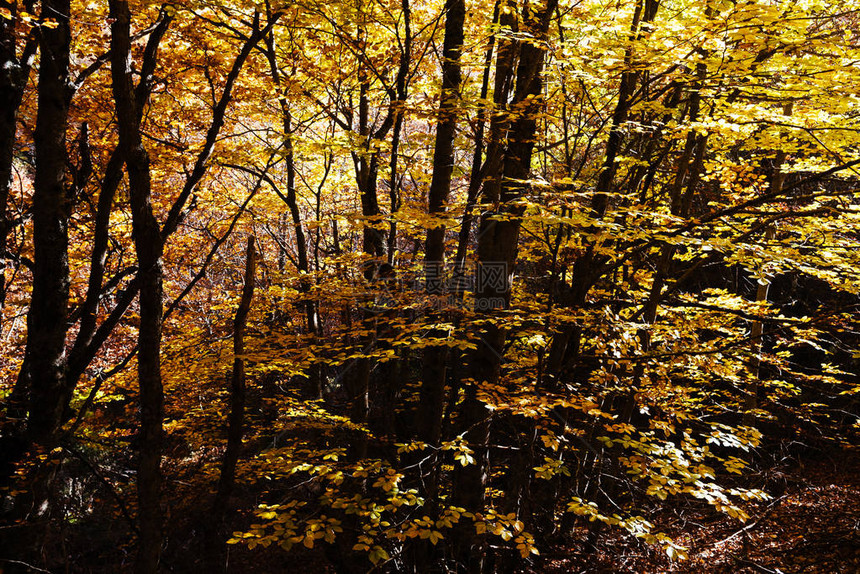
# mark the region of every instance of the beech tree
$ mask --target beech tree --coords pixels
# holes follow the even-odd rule
[[[577,543],[594,548],[616,530],[657,550],[661,560],[683,560],[696,550],[657,520],[681,505],[726,521],[744,521],[773,495],[753,471],[797,433],[844,457],[857,437],[858,191],[858,12],[856,3],[651,0],[503,0],[479,7],[459,0],[224,3],[58,2],[3,2],[0,14],[0,265],[1,508],[14,543],[0,561],[43,569],[125,568],[132,551],[137,572],[202,569],[251,571],[303,551],[311,564],[345,571],[538,572]]]

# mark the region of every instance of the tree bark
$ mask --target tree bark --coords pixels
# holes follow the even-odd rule
[[[754,410],[758,407],[761,391],[760,372],[761,362],[762,340],[764,332],[764,323],[758,319],[751,324],[750,343],[752,356],[749,365],[749,373],[751,380],[745,401],[744,407],[743,424],[752,425],[755,419]],[[785,179],[785,174],[781,171],[786,158],[786,151],[778,150],[775,157],[769,192],[777,194],[781,193]],[[760,302],[767,302],[772,277],[765,276],[758,281],[755,301]],[[776,235],[775,222],[767,227],[765,234],[765,242],[770,243]],[[783,114],[790,117],[793,112],[793,102],[789,102],[784,105]]]
[[[519,112],[507,131],[507,147],[502,155],[501,178],[493,179],[493,173],[487,173],[489,188],[488,200],[496,200],[495,194],[498,189],[499,212],[506,217],[495,219],[493,213],[485,214],[480,223],[475,302],[477,314],[490,317],[495,309],[507,308],[510,302],[510,287],[516,258],[522,208],[514,203],[525,191],[530,171],[537,117],[542,105],[542,78],[545,50],[539,43],[547,37],[549,23],[558,0],[546,0],[545,4],[526,9],[522,24],[536,40],[519,43],[519,61],[516,72],[516,84],[510,108]],[[489,412],[478,396],[479,385],[498,383],[505,337],[504,331],[489,321],[481,334],[481,340],[470,358],[469,372],[474,383],[467,385],[460,424],[466,439],[475,452],[476,463],[459,469],[455,477],[454,503],[474,512],[482,510],[486,479],[489,468],[487,445],[489,434]],[[470,571],[479,572],[484,569],[484,542],[472,530],[463,529],[457,555]]]
[[[28,331],[25,362],[30,390],[28,432],[33,443],[49,445],[61,424],[65,406],[64,401],[65,340],[69,294],[68,225],[70,210],[65,184],[67,151],[66,144],[69,104],[69,54],[71,38],[69,22],[70,0],[46,0],[42,5],[42,14],[49,14],[58,23],[55,28],[41,27],[38,102],[35,139],[36,170],[33,199],[34,245],[33,289],[27,321]]]
[[[454,143],[459,107],[461,78],[460,55],[464,39],[465,0],[447,0],[445,4],[445,33],[443,46],[442,83],[433,161],[433,169],[429,192],[429,212],[431,216],[442,216],[446,213],[454,163]],[[447,354],[447,348],[443,346],[430,346],[424,352],[423,379],[420,404],[418,433],[420,440],[433,444],[438,443],[441,434]],[[435,227],[428,229],[425,250],[425,267],[427,294],[433,296],[444,296],[446,291],[442,283],[445,257],[445,224],[440,222],[434,222]],[[436,337],[445,336],[445,332],[437,330],[432,335]]]
[[[591,202],[591,216],[601,220],[605,215],[608,208],[610,195],[613,190],[618,160],[624,138],[623,128],[633,103],[638,71],[634,69],[634,55],[633,42],[641,37],[641,24],[654,21],[659,5],[659,0],[637,0],[630,27],[629,40],[630,44],[624,53],[625,71],[622,73],[618,96],[611,120],[610,131],[607,141],[602,168],[598,176],[595,192]],[[588,245],[583,253],[574,263],[569,299],[571,307],[579,307],[585,303],[588,292],[604,271],[604,259],[593,251],[593,245]],[[566,325],[558,332],[554,334],[547,362],[547,375],[556,376],[564,368],[565,358],[578,352],[579,345],[580,329],[572,325]]]
[[[140,535],[136,565],[136,570],[142,574],[156,572],[159,564],[162,540],[162,516],[160,504],[161,478],[160,466],[163,435],[163,393],[160,364],[162,313],[162,253],[163,247],[160,228],[152,208],[149,155],[141,140],[140,117],[132,83],[130,27],[131,16],[127,0],[110,0],[110,15],[114,20],[111,26],[111,67],[113,94],[116,105],[120,153],[124,157],[128,174],[134,243],[139,265],[138,277],[140,284],[140,313],[138,370],[141,420],[139,461],[137,481]]]
[[[17,129],[17,117],[38,43],[32,34],[28,39],[19,58],[16,48],[16,32],[18,1],[4,2],[10,11],[10,18],[0,18],[0,308],[4,306],[7,287],[5,273],[8,259],[7,244],[10,223],[7,217],[8,202],[12,179],[12,168]],[[28,2],[26,8],[29,13],[33,10]]]
[[[310,296],[313,283],[310,273],[310,264],[308,256],[307,241],[297,201],[296,186],[296,173],[293,138],[292,115],[285,96],[281,95],[279,99],[283,128],[283,140],[287,177],[287,189],[286,196],[275,190],[287,205],[291,217],[296,240],[296,266],[299,273],[299,290],[304,298],[302,305],[305,316],[308,337],[315,337],[319,328],[319,320],[315,303]],[[276,86],[281,87],[281,72],[277,64],[274,35],[270,32],[266,37],[266,54],[273,80]],[[321,370],[319,364],[312,364],[308,378],[309,393],[314,399],[322,398]],[[271,9],[267,2],[268,19],[272,19]]]
[[[391,218],[387,243],[387,262],[393,266],[395,262],[397,231],[397,224],[395,216],[400,207],[400,179],[397,172],[399,148],[404,120],[405,110],[404,108],[408,93],[408,85],[407,78],[412,55],[411,9],[408,0],[401,0],[401,9],[404,21],[404,37],[401,47],[400,62],[395,80],[395,92],[396,100],[391,102],[394,118],[389,169],[389,194]]]
[[[103,294],[106,265],[106,257],[110,236],[110,217],[113,209],[115,196],[123,176],[124,158],[118,146],[109,158],[101,184],[94,223],[93,242],[86,295],[80,311],[80,327],[73,347],[70,351],[67,372],[67,386],[73,389],[83,371],[81,364],[86,355],[87,349],[92,345],[97,326],[97,310]],[[159,45],[174,17],[167,11],[162,11],[159,21],[148,39],[142,60],[140,78],[134,93],[136,122],[141,122],[144,109],[151,93],[152,77],[156,68]],[[84,369],[90,360],[86,360],[83,365]]]
[[[233,339],[233,347],[234,359],[231,378],[231,404],[229,417],[227,445],[221,468],[217,492],[213,506],[213,514],[216,518],[214,527],[219,528],[226,514],[229,498],[233,490],[236,464],[241,450],[244,420],[245,384],[244,337],[254,292],[254,283],[256,266],[254,237],[249,237],[246,252],[246,261],[243,290],[234,320]]]
[[[196,157],[193,169],[186,179],[182,190],[170,210],[161,231],[162,242],[165,243],[170,236],[178,227],[185,204],[208,169],[208,161],[220,133],[236,81],[247,58],[258,42],[279,19],[281,13],[275,12],[264,30],[258,28],[259,20],[255,17],[251,35],[246,39],[229,72],[220,98],[214,109],[203,147]],[[116,303],[106,319],[97,327],[94,333],[86,336],[88,343],[79,345],[77,341],[69,357],[67,371],[67,384],[72,389],[107,339],[137,295],[141,284],[140,277],[136,276],[116,297]],[[135,93],[135,99],[142,102],[140,106],[144,105],[149,93],[148,84],[156,61],[152,60],[153,69],[148,66],[148,54],[157,48],[157,43],[151,38],[145,52],[141,73],[143,75]],[[166,13],[164,18],[152,35],[157,35],[162,25],[166,27],[169,23],[170,16]],[[94,249],[93,256],[97,256]]]
[[[477,125],[474,137],[474,144],[467,197],[458,238],[457,249],[455,257],[455,264],[454,277],[461,278],[465,272],[465,260],[474,217],[473,212],[481,185],[481,179],[484,145],[484,135],[488,106],[481,105],[478,112]],[[480,95],[480,102],[486,101],[488,94],[492,57],[494,51],[496,35],[492,35],[488,41],[485,56]],[[493,26],[499,22],[500,0],[496,0],[494,7]],[[461,301],[464,294],[462,289],[457,289],[456,296]]]

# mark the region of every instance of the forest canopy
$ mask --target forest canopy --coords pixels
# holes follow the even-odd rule
[[[691,539],[664,519],[679,508],[721,516],[741,530],[754,510],[777,502],[779,488],[765,477],[779,456],[858,456],[860,336],[860,4],[855,0],[494,0],[186,1],[3,0],[0,4],[0,565],[0,571],[287,571],[295,559],[320,572],[542,572],[576,545],[586,563],[610,533],[641,544],[664,569],[692,560]]]

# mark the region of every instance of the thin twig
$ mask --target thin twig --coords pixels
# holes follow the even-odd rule
[[[0,562],[2,562],[24,566],[32,570],[37,572],[41,572],[49,574],[53,574],[48,570],[42,569],[31,564],[22,561],[9,559],[0,559]]]

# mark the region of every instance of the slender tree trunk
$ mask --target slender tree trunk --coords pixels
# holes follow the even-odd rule
[[[69,386],[76,384],[82,370],[80,365],[88,348],[92,345],[97,326],[97,311],[102,297],[107,251],[110,235],[110,217],[113,209],[115,196],[123,176],[124,158],[118,146],[110,156],[101,183],[94,224],[93,243],[86,295],[80,311],[80,327],[69,357],[69,367],[66,372]],[[139,123],[151,92],[153,75],[156,69],[158,48],[173,18],[167,11],[163,11],[155,28],[150,35],[145,48],[141,66],[140,80],[135,90],[135,121]]]
[[[134,95],[132,79],[130,28],[131,16],[127,2],[123,0],[110,0],[110,15],[114,20],[111,26],[111,65],[113,92],[116,106],[119,135],[119,146],[127,167],[132,214],[133,238],[138,259],[140,288],[140,313],[138,370],[141,420],[139,463],[137,481],[139,504],[139,524],[140,534],[136,570],[142,574],[156,572],[159,564],[162,540],[162,516],[160,504],[161,476],[160,466],[163,435],[163,392],[160,365],[162,310],[162,242],[160,228],[152,209],[149,155],[142,142],[140,130],[140,117]]]
[[[292,116],[285,95],[279,98],[283,125],[283,138],[287,177],[287,195],[280,195],[287,205],[291,217],[296,240],[296,266],[300,274],[299,283],[299,290],[304,298],[302,305],[306,320],[307,334],[314,337],[318,332],[319,322],[315,302],[310,298],[312,283],[306,238],[297,201],[296,186],[296,174],[293,138]],[[281,72],[277,64],[274,36],[271,32],[265,36],[266,54],[273,79],[276,86],[281,87]],[[309,394],[315,398],[321,398],[322,391],[320,367],[317,363],[310,367],[308,380]],[[268,19],[272,19],[271,8],[267,3]]]
[[[442,79],[441,93],[433,161],[433,170],[429,192],[429,212],[431,216],[443,216],[446,211],[454,163],[454,142],[460,98],[459,94],[461,82],[460,55],[464,38],[465,0],[447,0],[445,6],[446,17],[443,50]],[[421,389],[418,436],[420,440],[433,444],[438,443],[441,434],[447,355],[447,346],[430,346],[424,351],[423,382]],[[444,296],[446,291],[442,283],[445,257],[445,224],[435,221],[435,227],[428,229],[425,250],[425,267],[427,294],[433,296]],[[445,336],[446,332],[436,331],[432,334],[436,337]]]
[[[365,13],[360,8],[356,42],[362,51],[358,56],[359,107],[357,129],[362,150],[352,153],[364,221],[362,232],[362,250],[367,257],[363,269],[363,275],[369,282],[376,277],[380,263],[387,260],[385,254],[388,244],[385,239],[385,234],[379,227],[383,224],[377,195],[379,162],[379,150],[374,142],[386,137],[402,112],[399,108],[406,96],[406,84],[409,62],[402,57],[395,82],[396,88],[388,90],[389,108],[384,120],[376,127],[371,118],[370,92],[372,84],[372,73],[364,52],[367,44],[367,25]],[[370,376],[374,366],[369,358],[358,358],[349,368],[350,372],[345,385],[352,402],[350,416],[352,422],[363,423],[368,421],[370,413],[371,382]],[[366,450],[366,440],[359,439],[354,443],[353,454],[359,456]],[[362,321],[369,330],[374,328],[366,311],[362,311]],[[362,346],[368,350],[375,344],[375,337],[361,341]],[[408,3],[402,2],[405,15],[409,19]],[[346,129],[351,129],[351,125],[340,123]]]
[[[667,186],[671,212],[674,216],[686,218],[703,168],[703,159],[707,144],[707,135],[698,135],[691,129],[680,158],[674,180]],[[660,303],[663,298],[663,290],[672,270],[676,246],[666,244],[662,246],[650,292],[641,312],[645,325],[653,325],[657,318]],[[621,420],[625,422],[629,421],[634,411],[636,394],[647,364],[642,360],[634,368],[630,385],[621,412]],[[688,116],[690,122],[698,121],[701,101],[700,91],[705,80],[706,66],[699,64],[697,68],[697,80],[691,86]],[[642,351],[646,355],[651,349],[651,332],[649,327],[638,330]]]
[[[395,216],[400,207],[400,179],[398,175],[398,156],[405,112],[404,108],[408,93],[407,77],[412,56],[411,8],[408,0],[401,0],[401,9],[404,20],[404,37],[401,48],[400,63],[395,81],[396,102],[392,102],[394,122],[389,170],[389,194],[391,218],[387,244],[388,263],[393,266],[397,249],[397,224]]]
[[[287,190],[286,199],[291,216],[296,240],[297,266],[300,275],[299,282],[299,290],[304,299],[302,306],[304,311],[308,336],[315,337],[319,328],[319,320],[315,303],[311,296],[312,280],[307,248],[307,243],[298,206],[295,181],[296,173],[292,135],[291,116],[289,110],[284,108],[283,113],[286,163],[287,175]],[[314,398],[322,398],[322,383],[319,363],[311,365],[308,380],[309,393]],[[285,108],[287,103],[283,102]]]
[[[602,166],[591,203],[591,216],[602,220],[608,208],[610,195],[613,190],[618,161],[624,139],[624,124],[627,120],[633,101],[638,73],[634,68],[634,53],[633,42],[641,37],[641,24],[654,21],[659,5],[659,0],[638,0],[632,18],[629,36],[630,45],[625,52],[625,70],[622,74],[617,101],[613,113]],[[571,304],[576,307],[585,303],[588,292],[603,272],[604,262],[600,256],[594,252],[592,245],[588,245],[584,253],[574,262],[570,296]],[[571,350],[578,350],[580,333],[574,325],[567,325],[554,334],[547,362],[547,375],[555,376],[563,369],[566,357],[571,356]]]
[[[492,204],[492,209],[499,208],[506,131],[509,126],[510,120],[507,112],[512,91],[514,87],[515,67],[518,43],[506,34],[499,42],[496,55],[493,95],[493,106],[490,116],[490,130],[485,159],[481,171],[481,192],[485,202]],[[508,31],[512,35],[519,32],[519,25],[516,13],[517,3],[513,0],[501,0],[503,4],[500,8],[498,23],[502,30]]]
[[[16,26],[18,22],[18,2],[14,1],[6,3],[10,12],[10,18],[0,18],[0,309],[4,308],[8,286],[5,272],[12,256],[9,252],[8,237],[11,230],[11,223],[8,217],[8,203],[11,190],[13,161],[17,131],[17,117],[38,44],[36,33],[31,33],[19,58],[16,48]],[[6,414],[11,419],[22,419],[26,416],[29,390],[27,385],[29,368],[25,360],[13,391],[6,399]],[[0,473],[6,464],[19,457],[24,447],[23,424],[8,430],[0,441]],[[32,12],[31,2],[27,2],[24,6],[27,12]]]
[[[7,251],[7,239],[10,228],[10,223],[7,217],[8,200],[12,181],[12,168],[17,129],[17,117],[38,43],[33,34],[27,39],[22,54],[18,56],[16,48],[16,25],[18,21],[18,1],[3,2],[10,12],[9,18],[0,18],[0,308],[4,306],[7,289],[5,273],[9,257]],[[33,10],[27,2],[25,7],[29,13]]]
[[[208,169],[208,161],[220,133],[236,82],[247,58],[260,39],[273,27],[281,14],[275,12],[264,30],[259,29],[259,18],[256,14],[251,33],[244,43],[229,72],[220,98],[214,109],[203,147],[196,157],[193,169],[186,179],[181,192],[171,208],[161,231],[162,242],[166,242],[180,222],[186,202]],[[76,343],[69,357],[66,376],[68,388],[73,388],[136,297],[141,286],[141,277],[139,273],[115,298],[116,302],[112,310],[91,336],[87,336],[89,343],[85,345]],[[142,77],[135,93],[135,100],[141,102],[140,107],[144,106],[149,94],[151,77],[154,71],[156,50],[162,34],[171,21],[171,17],[165,11],[161,21],[154,32],[145,50],[141,71]]]
[[[359,135],[362,139],[363,151],[357,156],[357,180],[360,196],[363,217],[367,218],[363,227],[363,241],[362,245],[364,253],[371,257],[373,261],[380,257],[384,252],[385,245],[382,232],[374,226],[379,224],[380,212],[377,193],[378,173],[378,151],[373,149],[373,135],[370,123],[370,104],[369,100],[370,82],[365,64],[360,64],[359,75],[361,81],[359,91]],[[373,262],[368,262],[364,273],[367,280],[372,279],[375,269]]]
[[[454,277],[459,279],[465,275],[465,260],[472,228],[474,207],[481,187],[481,176],[484,146],[484,133],[488,106],[482,105],[479,110],[476,130],[474,138],[474,145],[466,203],[459,233],[455,262]],[[492,35],[489,39],[485,55],[480,96],[481,102],[486,101],[488,93],[492,57],[494,50],[496,36]],[[496,0],[494,7],[493,22],[494,26],[499,20],[500,0]],[[463,290],[457,289],[456,295],[459,301],[463,299]]]
[[[369,257],[364,263],[363,274],[366,280],[370,281],[375,277],[379,258],[383,254],[384,246],[381,232],[371,226],[379,223],[378,219],[380,214],[377,195],[378,153],[372,149],[372,132],[370,122],[370,107],[369,98],[370,82],[364,62],[359,64],[359,104],[358,133],[362,140],[363,149],[361,153],[353,153],[363,218],[368,218],[363,222],[362,237],[362,250]],[[372,368],[371,359],[359,356],[350,366],[351,370],[346,377],[346,386],[350,399],[350,418],[352,422],[363,424],[367,422],[370,414],[370,379]],[[350,454],[352,458],[359,459],[367,455],[367,438],[361,435],[353,442]],[[361,310],[362,320],[368,330],[372,328],[371,319],[365,311]],[[361,341],[362,346],[368,351],[375,342],[372,337]],[[359,39],[362,43],[366,31],[361,27]]]
[[[751,381],[744,406],[745,412],[743,418],[744,424],[749,425],[754,422],[754,415],[752,411],[758,407],[761,390],[760,376],[762,341],[764,330],[763,322],[758,320],[753,322],[751,326],[750,341],[752,355],[749,365],[749,373]],[[770,193],[779,194],[782,190],[785,178],[782,168],[786,158],[786,151],[778,150],[774,161],[772,178],[770,184]],[[756,302],[767,302],[769,290],[772,277],[766,276],[758,280]],[[776,235],[775,224],[771,224],[765,231],[765,242],[771,242]],[[793,112],[793,101],[784,105],[783,112],[785,116],[791,116]]]
[[[234,320],[233,341],[234,360],[231,378],[231,408],[229,416],[227,445],[221,469],[216,497],[213,506],[213,514],[216,519],[216,528],[219,528],[228,510],[228,503],[234,484],[235,470],[241,448],[243,434],[245,395],[245,381],[244,340],[248,317],[254,293],[255,261],[255,251],[254,238],[249,236],[246,254],[246,262],[243,290]]]

